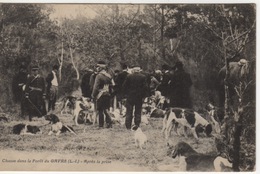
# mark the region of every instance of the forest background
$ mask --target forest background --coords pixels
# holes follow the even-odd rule
[[[193,82],[192,91],[192,99],[195,110],[203,109],[208,102],[218,105],[217,80],[219,71],[225,64],[225,60],[234,61],[245,59],[254,64],[256,60],[256,8],[255,4],[182,4],[116,5],[118,4],[82,5],[92,10],[95,15],[91,16],[80,13],[73,17],[66,17],[57,19],[51,16],[54,11],[54,5],[46,4],[0,4],[0,77],[1,81],[0,88],[1,95],[0,102],[0,112],[15,116],[19,115],[19,108],[13,99],[12,86],[12,79],[18,71],[21,64],[25,64],[29,70],[31,65],[38,64],[44,77],[51,71],[52,64],[61,64],[60,75],[60,85],[59,96],[61,97],[70,93],[78,88],[81,79],[87,68],[93,69],[96,62],[102,59],[108,63],[111,70],[120,69],[120,64],[125,63],[129,65],[138,63],[142,66],[143,70],[151,73],[158,69],[164,64],[171,66],[178,60],[183,61],[186,71],[190,73]],[[245,143],[253,146],[243,152],[244,155],[254,154],[249,158],[254,158],[255,142],[255,68],[254,74],[250,79],[250,84],[245,93],[247,102],[251,103],[249,111],[244,114],[242,121],[245,125],[242,132],[242,138]]]

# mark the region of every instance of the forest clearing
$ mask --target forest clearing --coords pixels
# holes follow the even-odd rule
[[[232,171],[254,171],[256,164],[256,4],[251,3],[239,4],[43,4],[26,3],[22,4],[0,3],[0,90],[1,94],[0,103],[0,170],[10,170],[13,163],[17,164],[17,170],[99,171],[178,171],[179,159],[174,159],[167,155],[168,148],[167,143],[174,145],[182,141],[187,143],[198,152],[221,154],[216,143],[216,137],[220,138],[223,146],[228,148],[227,156],[232,163]],[[173,131],[168,141],[161,132],[163,127],[163,118],[149,118],[149,124],[140,126],[149,139],[146,147],[142,150],[135,147],[134,135],[132,131],[126,129],[125,124],[115,124],[109,129],[98,129],[98,125],[81,124],[76,127],[72,114],[61,114],[61,103],[65,97],[72,96],[75,91],[79,97],[83,96],[82,85],[84,75],[89,72],[96,74],[97,65],[103,61],[109,78],[116,80],[116,73],[123,73],[123,65],[130,69],[137,65],[143,75],[150,81],[159,75],[157,87],[151,91],[152,85],[148,82],[147,99],[153,98],[158,86],[162,84],[167,70],[170,74],[166,84],[168,90],[162,97],[171,104],[186,99],[184,93],[176,91],[174,85],[179,83],[183,78],[172,80],[178,64],[189,77],[189,107],[183,108],[182,117],[186,116],[183,111],[190,108],[194,117],[194,112],[200,113],[206,121],[219,124],[222,128],[218,134],[214,129],[210,137],[202,136],[196,142],[190,131],[188,137],[178,135]],[[23,98],[33,107],[41,100],[46,102],[50,96],[45,96],[45,89],[49,75],[52,71],[53,65],[57,65],[56,85],[57,89],[57,106],[52,113],[56,114],[64,124],[71,125],[77,135],[67,133],[57,136],[48,134],[52,126],[43,118],[35,118],[30,122],[27,114],[23,115]],[[29,124],[40,127],[42,134],[30,135],[19,135],[13,134],[13,126],[21,123]],[[42,79],[43,89],[31,88],[24,83],[33,75],[34,67],[38,74],[34,76]],[[27,94],[34,90],[42,92],[43,96],[33,101]],[[25,72],[25,82],[21,82],[19,74],[22,68]],[[207,120],[210,113],[217,117],[215,123]],[[88,98],[92,103],[96,98],[92,95]],[[211,106],[212,113],[207,110],[206,106]],[[103,164],[104,168],[100,168],[97,161]],[[35,164],[40,164],[38,169],[30,163]],[[171,107],[162,110],[165,114]],[[33,158],[30,162],[26,161],[29,156]],[[176,94],[179,98],[174,102]],[[167,164],[173,168],[167,169]],[[40,112],[41,117],[45,115]],[[23,169],[23,164],[27,166]]]

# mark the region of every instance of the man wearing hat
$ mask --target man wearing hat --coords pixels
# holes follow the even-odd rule
[[[25,92],[26,99],[28,100],[29,117],[29,121],[32,121],[32,117],[35,116],[40,117],[46,115],[46,111],[45,102],[44,102],[46,94],[45,93],[45,83],[44,79],[39,73],[39,67],[37,66],[33,66],[31,70],[32,72],[32,73],[28,78],[26,83]]]
[[[142,73],[140,72],[141,70],[140,66],[137,65],[132,68],[132,74],[127,75],[126,79],[123,85],[123,91],[126,95],[126,119],[125,123],[127,130],[131,129],[132,125],[133,113],[133,108],[135,108],[134,117],[134,124],[138,126],[140,125],[141,121],[141,117],[142,103],[144,98],[145,98],[148,91],[147,77]]]
[[[105,120],[107,124],[106,128],[111,128],[112,126],[112,122],[109,110],[110,106],[111,90],[114,84],[114,82],[111,76],[107,71],[107,67],[104,61],[99,61],[96,66],[96,70],[98,73],[95,78],[95,80],[92,93],[92,97],[96,103],[96,107],[99,117],[99,126],[101,129],[104,125],[104,115],[106,116]]]
[[[57,74],[59,69],[59,65],[54,65],[52,69],[52,72],[48,74],[47,79],[46,77],[47,86],[48,102],[48,111],[53,110],[55,110],[55,105],[57,97],[58,91],[58,79]]]
[[[178,61],[173,68],[175,70],[171,78],[169,86],[170,102],[170,106],[173,107],[192,108],[192,103],[190,95],[190,88],[192,85],[192,81],[190,76],[191,75],[186,72],[185,71],[183,67],[183,63],[179,61]]]
[[[26,103],[24,95],[25,91],[25,84],[26,86],[27,79],[29,75],[27,71],[27,67],[23,64],[22,64],[19,69],[19,72],[14,76],[12,86],[13,93],[15,102],[20,103],[21,109],[21,117],[24,117],[26,113]]]

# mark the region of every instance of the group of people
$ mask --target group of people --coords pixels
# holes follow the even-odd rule
[[[109,109],[117,107],[121,111],[123,104],[126,108],[126,115],[125,125],[127,129],[131,129],[133,118],[135,125],[140,126],[141,120],[142,106],[145,98],[154,95],[155,91],[160,91],[161,93],[169,102],[165,107],[174,107],[191,108],[192,104],[190,94],[190,88],[192,85],[192,81],[190,76],[184,69],[182,62],[176,62],[175,66],[171,67],[164,65],[162,66],[162,70],[157,70],[151,74],[144,72],[139,65],[135,65],[130,68],[124,64],[122,66],[122,71],[115,70],[113,74],[109,72],[106,64],[103,60],[97,63],[95,71],[88,70],[86,74],[83,76],[81,84],[82,96],[92,98],[95,102],[96,110],[99,116],[99,127],[104,127],[104,116],[107,124],[107,128],[111,128],[111,117]]]
[[[21,106],[21,116],[24,117],[28,114],[30,122],[34,116],[41,117],[46,115],[47,111],[55,110],[55,104],[57,99],[58,87],[58,79],[57,74],[59,67],[58,65],[54,65],[51,71],[46,78],[46,79],[40,74],[38,66],[31,66],[31,73],[28,73],[27,66],[21,65],[18,74],[14,77],[13,82],[13,91],[16,102],[20,102]],[[46,98],[48,101],[48,108],[46,108],[46,104],[45,102]]]
[[[178,62],[172,67],[165,65],[162,66],[162,70],[157,70],[150,74],[143,71],[140,65],[135,65],[130,68],[124,64],[122,66],[122,70],[111,71],[103,60],[96,63],[95,70],[88,69],[82,78],[81,85],[82,96],[93,99],[95,105],[95,109],[99,117],[99,127],[104,127],[104,122],[106,122],[106,127],[111,128],[112,124],[110,108],[118,108],[122,112],[122,105],[124,105],[126,109],[126,118],[125,125],[127,129],[131,129],[133,120],[135,125],[139,126],[141,122],[141,118],[142,106],[145,98],[154,95],[155,91],[160,91],[163,96],[169,101],[166,107],[174,107],[191,108],[192,104],[189,91],[192,84],[190,76],[184,69],[182,62]],[[59,86],[57,74],[59,69],[59,65],[54,65],[51,71],[46,78],[42,77],[39,72],[39,67],[34,65],[31,69],[31,74],[28,74],[26,66],[21,66],[18,74],[14,79],[13,90],[17,101],[21,102],[21,116],[29,115],[29,119],[31,122],[33,116],[41,117],[49,111],[55,110],[55,105],[57,98],[58,86]],[[45,103],[47,98],[48,104]]]
[[[126,128],[131,130],[131,126],[133,117],[133,109],[135,110],[134,114],[135,118],[134,121],[136,125],[139,125],[141,121],[141,112],[143,99],[148,95],[145,94],[149,91],[148,87],[147,78],[141,71],[141,69],[138,65],[131,68],[131,72],[130,74],[126,65],[122,65],[122,72],[116,71],[112,75],[109,71],[108,67],[104,61],[99,61],[96,66],[95,71],[89,71],[83,76],[81,84],[82,95],[85,97],[89,97],[93,99],[95,103],[96,110],[99,117],[99,127],[104,127],[104,115],[107,129],[112,127],[112,123],[110,110],[111,106],[122,108],[122,105],[125,104],[126,108]],[[126,103],[122,102],[126,99]]]

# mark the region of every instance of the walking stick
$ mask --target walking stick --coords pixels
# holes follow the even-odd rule
[[[35,108],[37,112],[42,116],[43,116],[43,115],[39,109],[35,106],[29,98],[27,98],[29,102],[34,108],[34,110]]]

